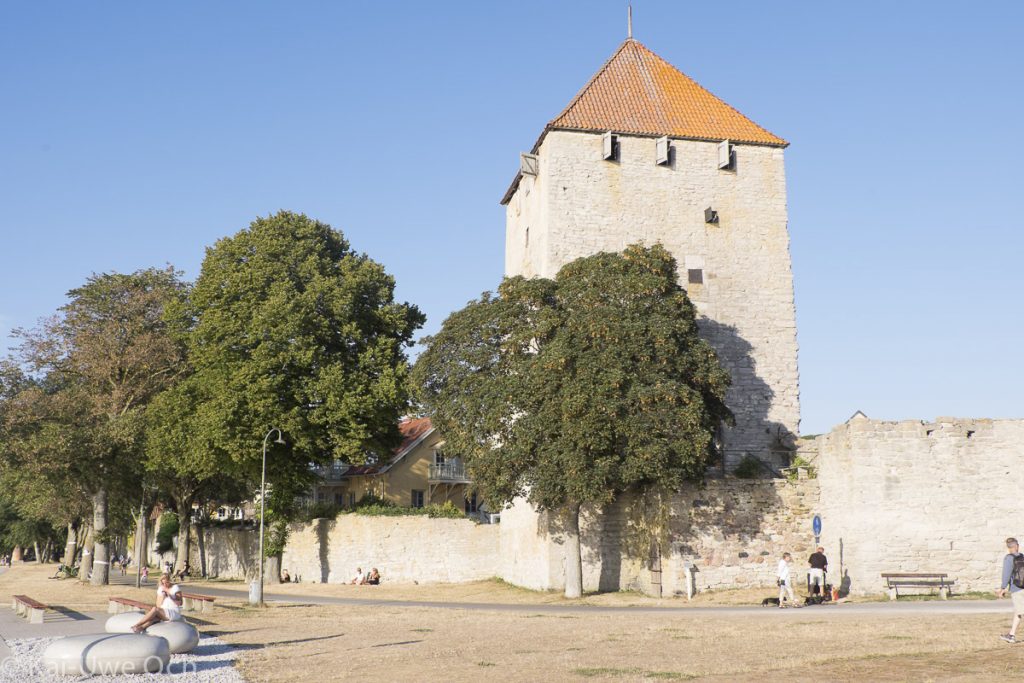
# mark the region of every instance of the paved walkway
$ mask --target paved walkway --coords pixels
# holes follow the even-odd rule
[[[753,606],[610,606],[559,604],[525,604],[396,600],[309,595],[279,594],[268,591],[264,595],[267,602],[330,605],[427,608],[484,611],[543,613],[652,613],[733,615],[744,616],[772,614],[849,614],[853,615],[970,614],[1009,613],[1010,601],[982,600],[951,600],[853,603],[780,610],[776,608]],[[248,601],[248,591],[203,586],[195,590],[208,595],[242,601]],[[366,587],[367,591],[372,591],[373,587]]]

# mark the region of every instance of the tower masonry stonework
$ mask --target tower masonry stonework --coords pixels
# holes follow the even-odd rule
[[[784,464],[800,425],[796,328],[787,221],[784,140],[753,123],[634,40],[627,40],[557,118],[547,125],[506,194],[506,275],[553,277],[568,261],[603,251],[620,251],[632,243],[663,244],[677,259],[681,282],[699,311],[701,334],[713,344],[733,380],[727,401],[737,420],[733,428],[724,428],[721,441],[726,466],[734,467],[747,453],[776,466]]]

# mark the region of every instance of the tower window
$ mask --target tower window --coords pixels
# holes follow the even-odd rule
[[[734,146],[728,140],[724,140],[718,144],[718,168],[721,170],[735,170],[735,163],[736,159]]]
[[[688,277],[688,284],[703,284],[703,269],[687,269]]]
[[[668,137],[666,136],[656,140],[656,163],[659,165],[668,165],[670,158],[670,146]]]
[[[602,158],[605,160],[614,161],[618,160],[619,154],[619,147],[618,136],[610,132],[605,132],[602,137]]]

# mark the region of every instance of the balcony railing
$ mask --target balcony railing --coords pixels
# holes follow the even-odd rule
[[[341,480],[343,476],[349,469],[349,465],[342,465],[340,466],[332,465],[320,466],[314,468],[315,472],[325,481],[337,481]]]
[[[459,462],[436,464],[429,465],[429,480],[433,481],[454,482],[469,482],[463,464]]]

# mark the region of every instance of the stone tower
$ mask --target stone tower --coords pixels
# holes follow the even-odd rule
[[[681,282],[699,311],[701,333],[712,343],[734,380],[727,400],[736,417],[736,427],[724,429],[720,439],[727,466],[732,467],[749,453],[776,467],[784,463],[799,427],[799,407],[796,326],[787,223],[784,150],[788,143],[751,121],[633,39],[628,39],[544,130],[530,153],[521,155],[520,170],[501,202],[506,206],[506,275],[553,277],[561,266],[576,258],[602,251],[620,251],[632,243],[662,243],[677,258]]]

